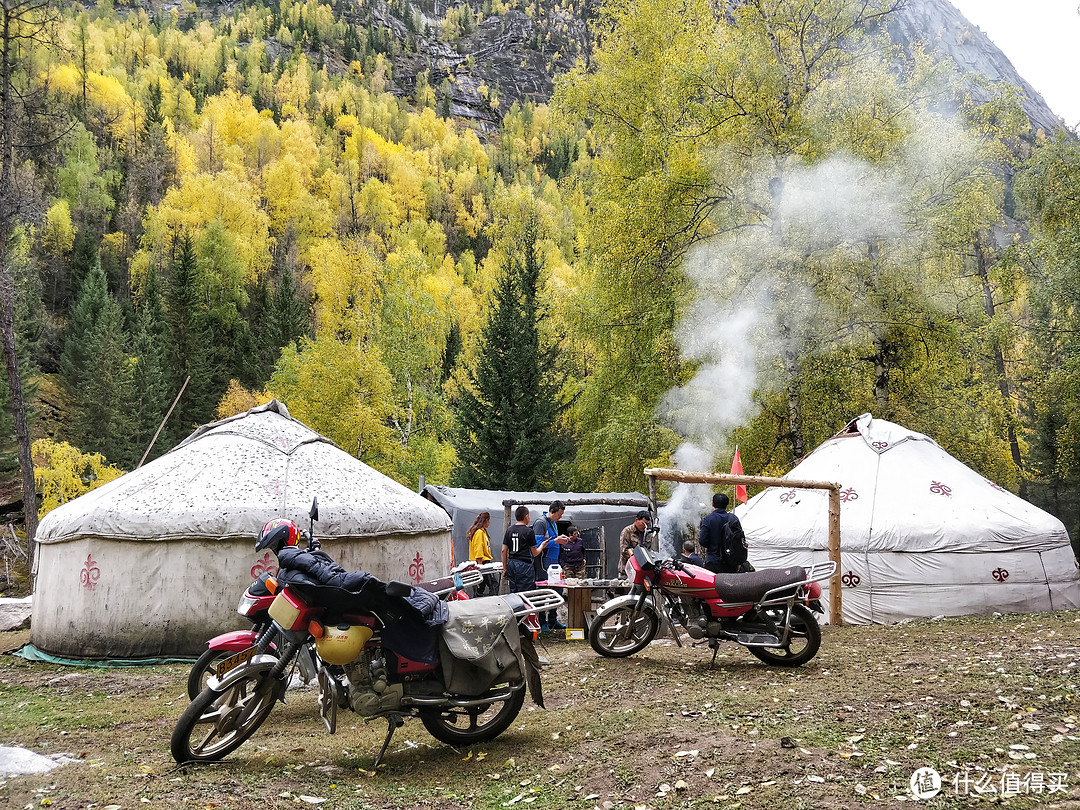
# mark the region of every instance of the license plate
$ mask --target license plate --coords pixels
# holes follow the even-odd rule
[[[249,661],[255,655],[257,648],[254,646],[237,653],[222,661],[217,665],[216,670],[217,677],[222,677],[227,673],[238,666]]]

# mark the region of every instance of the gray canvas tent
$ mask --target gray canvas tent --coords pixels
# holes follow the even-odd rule
[[[39,562],[30,642],[44,653],[75,658],[127,658],[200,653],[207,638],[238,625],[235,607],[244,588],[262,571],[277,569],[273,554],[254,551],[254,538],[267,520],[286,516],[305,529],[312,499],[318,497],[320,518],[313,527],[325,550],[348,570],[367,570],[382,578],[415,582],[443,575],[451,567],[450,522],[442,509],[359,461],[290,416],[284,405],[275,400],[245,413],[201,427],[166,455],[48,513],[39,525]]]
[[[584,532],[590,529],[602,529],[605,542],[605,570],[600,573],[604,578],[617,576],[619,548],[618,543],[621,530],[632,523],[637,512],[648,507],[648,499],[640,493],[574,493],[497,491],[428,485],[423,490],[423,495],[443,507],[453,521],[453,543],[455,560],[459,562],[468,559],[468,540],[466,532],[480,511],[488,511],[492,517],[489,531],[494,559],[499,560],[499,546],[505,530],[503,501],[508,500],[527,502],[534,521],[539,518],[551,502],[558,499],[568,504],[562,521],[572,523]],[[603,501],[600,503],[576,504],[580,501]]]
[[[840,483],[841,573],[843,620],[853,623],[890,623],[909,617],[1059,610],[1080,608],[1080,581],[1069,538],[1061,521],[980,475],[949,454],[930,437],[865,413],[816,449],[784,477],[799,480],[827,481]],[[763,491],[735,510],[747,534],[750,561],[759,568],[821,562],[828,559],[828,512],[826,491],[776,488]]]

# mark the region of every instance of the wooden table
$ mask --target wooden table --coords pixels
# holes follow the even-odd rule
[[[537,587],[547,587],[565,591],[568,615],[567,624],[569,630],[586,629],[585,614],[592,610],[593,595],[595,591],[628,591],[632,585],[628,580],[622,579],[611,580],[601,579],[569,579],[556,581],[536,581]]]

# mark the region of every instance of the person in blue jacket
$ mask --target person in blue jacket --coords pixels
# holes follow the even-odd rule
[[[547,580],[546,570],[549,566],[559,564],[560,548],[568,538],[559,531],[558,524],[565,512],[565,504],[560,500],[554,500],[548,509],[534,524],[533,528],[538,542],[545,539],[548,541],[544,555],[537,558],[538,571],[536,580]],[[541,631],[562,630],[567,626],[558,621],[556,609],[540,613]]]

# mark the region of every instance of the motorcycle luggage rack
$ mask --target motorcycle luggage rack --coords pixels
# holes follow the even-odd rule
[[[825,580],[831,577],[836,569],[837,564],[834,560],[825,562],[813,564],[806,571],[806,579],[801,581],[774,588],[766,592],[755,604],[760,605],[785,602],[795,599],[803,599],[807,597],[806,588],[808,583]]]
[[[476,586],[483,582],[483,571],[478,569],[468,569],[454,573],[449,576],[436,581],[441,583],[444,580],[448,581],[448,585],[441,588],[430,590],[428,591],[441,599],[456,590],[463,588]],[[420,583],[417,587],[427,590],[424,583]]]
[[[522,618],[532,613],[543,611],[553,610],[564,604],[565,600],[557,591],[547,588],[540,588],[508,594],[506,598],[511,602],[515,618]],[[513,602],[513,597],[518,597],[523,604],[521,607],[514,607]]]

